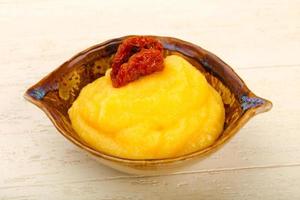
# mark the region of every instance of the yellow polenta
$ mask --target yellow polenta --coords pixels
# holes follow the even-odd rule
[[[110,75],[110,70],[102,77],[89,84],[83,88],[78,97],[69,110],[69,114],[73,127],[80,137],[94,148],[107,154],[125,158],[140,159],[150,159],[172,157],[192,152],[209,146],[217,139],[223,128],[225,115],[223,103],[220,96],[207,82],[204,76],[194,67],[188,62],[180,56],[173,55],[165,58],[164,63],[164,70],[141,78],[121,88],[116,88],[112,87]]]

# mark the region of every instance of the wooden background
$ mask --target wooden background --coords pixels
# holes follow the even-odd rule
[[[244,0],[162,1],[158,0],[144,1],[72,0],[68,1],[50,0],[0,0],[0,199],[97,199],[114,200],[153,199],[300,199],[300,17],[300,0]],[[149,34],[173,36],[195,43],[215,53],[233,67],[255,93],[272,101],[274,106],[271,112],[257,116],[252,120],[222,149],[209,158],[181,171],[163,176],[146,177],[123,174],[105,167],[93,160],[61,136],[41,111],[23,99],[22,95],[26,89],[76,53],[94,44],[128,34]]]

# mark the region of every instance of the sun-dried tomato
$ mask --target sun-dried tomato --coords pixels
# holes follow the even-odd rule
[[[157,71],[161,71],[163,68],[163,47],[161,43],[157,40],[151,37],[139,36],[126,38],[119,47],[114,57],[112,64],[112,68],[111,75],[112,83],[114,87],[121,87],[137,79],[142,76],[148,75]]]

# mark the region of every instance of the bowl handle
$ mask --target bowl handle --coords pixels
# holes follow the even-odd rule
[[[272,107],[272,102],[263,98],[259,97],[255,95],[254,95],[250,97],[246,95],[243,95],[241,98],[241,106],[244,112],[250,109],[253,109],[254,113],[257,114],[269,111]]]

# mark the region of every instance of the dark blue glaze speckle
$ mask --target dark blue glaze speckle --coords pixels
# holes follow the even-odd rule
[[[249,97],[245,95],[244,94],[241,98],[242,103],[241,106],[243,110],[244,111],[248,110],[250,108],[257,107],[255,106],[262,105],[264,102],[265,101],[261,99],[256,97]]]
[[[207,61],[203,59],[202,61],[201,59],[201,63],[204,67],[208,68],[212,68],[211,67]]]
[[[38,100],[44,99],[42,98],[44,97],[46,93],[44,89],[42,88],[38,88],[31,90],[29,93],[29,95]]]

